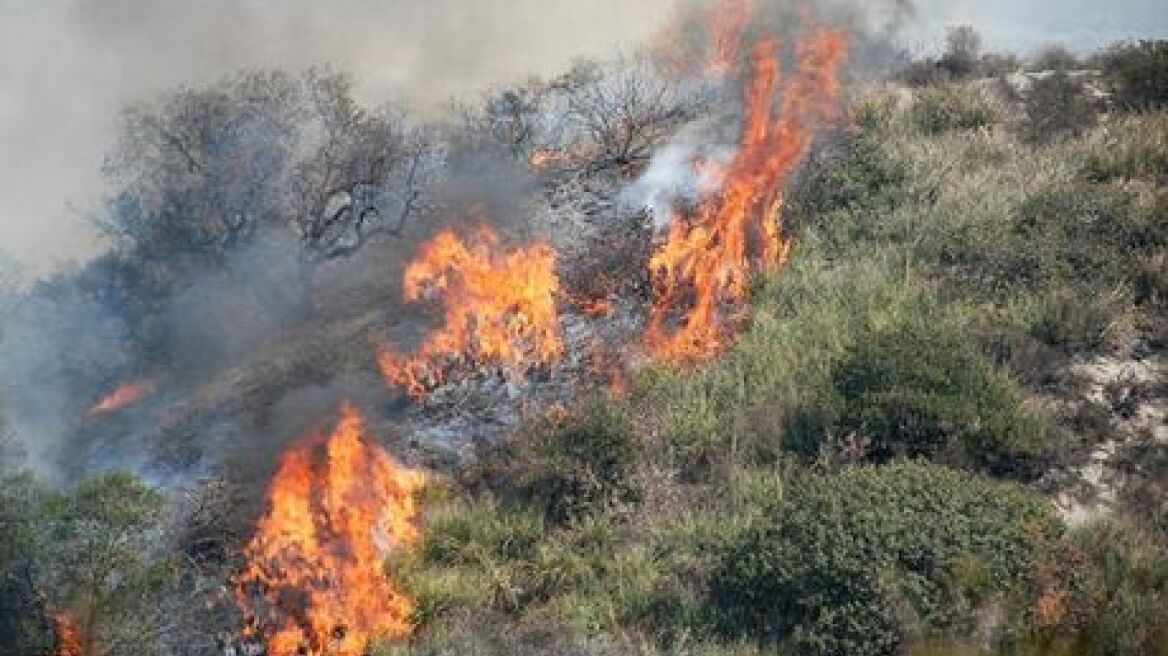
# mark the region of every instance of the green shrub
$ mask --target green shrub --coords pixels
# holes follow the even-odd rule
[[[1083,64],[1078,57],[1064,46],[1059,44],[1044,47],[1034,56],[1027,66],[1028,70],[1037,72],[1054,71],[1069,71],[1081,68]]]
[[[1043,343],[1069,354],[1097,350],[1109,343],[1110,334],[1120,318],[1131,310],[1131,302],[1125,294],[1118,294],[1111,290],[1105,292],[1082,285],[1062,285],[1035,296],[1033,303],[1034,317],[1030,329],[1031,334]]]
[[[1139,528],[1121,519],[1109,518],[1078,528],[1071,534],[1069,542],[1039,579],[1041,597],[1033,610],[1035,622],[1027,639],[1022,639],[1012,652],[1024,656],[1043,654],[1130,656],[1168,656],[1168,551]]]
[[[937,135],[956,130],[973,130],[989,127],[997,121],[997,112],[980,92],[972,88],[952,85],[924,89],[919,92],[910,111],[911,122],[918,130],[927,135]]]
[[[778,644],[794,655],[894,655],[910,632],[968,632],[977,609],[1023,596],[1029,581],[1061,529],[1044,499],[1016,487],[994,483],[935,465],[903,464],[894,466],[854,468],[827,478],[811,478],[794,484],[769,519],[728,546],[713,579],[710,603],[722,634],[750,637]]]
[[[837,435],[857,435],[866,440],[869,459],[880,463],[896,457],[930,457],[957,463],[969,463],[995,472],[1027,475],[1045,448],[1047,433],[1045,422],[1024,407],[1021,393],[1010,380],[1000,373],[960,333],[923,318],[888,326],[860,338],[832,377],[840,400]]]
[[[35,562],[38,554],[37,537],[38,526],[43,520],[44,505],[50,498],[49,493],[28,474],[0,474],[0,654],[48,654],[53,650],[54,634],[50,613],[57,609],[47,608],[42,589],[38,590]]]
[[[1043,144],[1063,138],[1081,136],[1098,122],[1098,109],[1082,83],[1073,79],[1063,70],[1057,70],[1048,76],[1035,81],[1024,100],[1024,115],[1020,128],[1022,138],[1030,143]]]
[[[781,450],[785,423],[804,404],[818,404],[831,390],[831,371],[853,342],[875,322],[888,322],[892,317],[919,311],[915,306],[924,291],[895,271],[888,262],[869,258],[856,258],[837,263],[814,257],[808,247],[799,251],[781,275],[768,279],[755,293],[752,323],[730,351],[705,367],[684,370],[667,367],[649,368],[637,380],[642,403],[659,424],[669,462],[680,468],[686,478],[701,480],[727,472],[729,465],[773,461]]]
[[[1128,116],[1121,120],[1111,122],[1087,143],[1088,149],[1082,158],[1081,173],[1092,182],[1103,182],[1144,178],[1154,180],[1168,176],[1168,114],[1160,113]]]
[[[636,479],[636,471],[642,455],[642,446],[625,408],[607,400],[590,400],[581,404],[562,417],[549,418],[532,428],[531,433],[490,456],[486,467],[493,489],[501,498],[541,512],[553,523],[563,523],[620,505],[636,502],[641,496]]]
[[[1168,106],[1168,40],[1143,40],[1138,42],[1119,45],[1103,55],[1102,62],[1105,75],[1120,106],[1136,110],[1146,110]]]
[[[903,164],[888,156],[874,139],[866,136],[848,142],[833,156],[813,168],[805,183],[797,189],[791,203],[798,217],[805,223],[822,219],[834,212],[845,211],[855,213],[889,209],[896,201],[907,179],[907,172]]]

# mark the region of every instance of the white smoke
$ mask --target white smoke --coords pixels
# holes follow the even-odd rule
[[[621,200],[626,207],[648,210],[652,216],[654,228],[659,231],[667,227],[678,208],[694,205],[718,188],[719,178],[717,172],[729,163],[736,149],[727,142],[710,121],[687,126],[655,152],[648,166],[639,178],[622,193]]]

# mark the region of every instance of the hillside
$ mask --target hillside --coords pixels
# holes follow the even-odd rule
[[[342,74],[250,72],[130,110],[110,166],[120,187],[101,216],[118,246],[93,263],[22,291],[5,326],[0,487],[0,656],[574,654],[893,655],[1168,654],[1168,117],[1165,42],[1122,43],[1087,60],[1053,49],[1030,62],[978,52],[974,34],[956,29],[946,53],[873,76],[845,56],[877,49],[876,37],[811,23],[770,38],[786,16],[735,14],[729,1],[713,23],[692,15],[676,28],[699,45],[608,62],[583,62],[562,76],[495,91],[441,124],[358,107]]]

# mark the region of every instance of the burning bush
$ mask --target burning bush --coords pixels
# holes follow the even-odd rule
[[[383,562],[391,550],[411,546],[416,540],[414,494],[422,482],[421,474],[403,468],[365,438],[361,418],[352,407],[346,406],[333,433],[312,436],[285,453],[269,491],[269,508],[245,550],[247,566],[236,579],[236,594],[241,608],[248,613],[248,631],[262,638],[272,656],[341,654],[347,656],[362,654],[372,639],[401,637],[411,631],[413,602],[386,577]]]
[[[674,208],[665,239],[648,262],[656,293],[650,312],[646,341],[656,358],[685,363],[709,358],[724,348],[739,319],[751,274],[784,264],[793,242],[781,223],[782,200],[788,178],[807,153],[817,129],[834,115],[840,87],[839,74],[848,43],[844,31],[816,28],[799,40],[794,50],[798,63],[794,77],[787,81],[780,80],[777,44],[770,38],[761,39],[752,50],[753,71],[744,95],[744,123],[739,148],[727,164],[705,163],[717,183],[717,191],[690,216]],[[775,93],[782,95],[778,108],[773,107]]]
[[[408,300],[419,300],[433,293],[441,297],[445,306],[444,326],[430,334],[412,357],[399,356],[386,346],[378,353],[378,362],[388,383],[405,388],[412,396],[423,396],[430,386],[440,384],[451,369],[468,363],[472,366],[492,365],[502,368],[511,378],[522,378],[530,367],[554,362],[563,352],[556,305],[559,282],[555,269],[555,252],[549,245],[542,243],[500,254],[499,238],[485,223],[467,240],[452,231],[443,231],[424,246],[405,272],[404,289]]]

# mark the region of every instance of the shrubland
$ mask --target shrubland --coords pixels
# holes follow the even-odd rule
[[[1073,522],[1051,502],[1065,473],[1084,466],[1087,453],[1116,438],[1118,420],[1144,406],[1123,381],[1098,405],[1086,405],[1070,365],[1160,355],[1168,336],[1168,117],[1163,108],[1164,42],[1120,45],[1098,57],[1109,100],[1096,99],[1066,70],[1082,62],[1051,51],[1039,66],[1058,69],[1015,97],[991,77],[1009,61],[982,55],[976,35],[957,31],[941,59],[911,65],[898,83],[873,88],[855,99],[845,126],[821,138],[785,199],[785,220],[797,239],[789,264],[753,282],[749,321],[723,354],[697,367],[648,364],[634,373],[625,394],[598,392],[524,422],[506,441],[480,447],[471,466],[432,479],[422,494],[421,543],[392,556],[385,568],[415,600],[413,638],[375,646],[375,654],[807,654],[1108,654],[1168,654],[1168,544],[1164,447],[1152,434],[1119,443],[1128,471],[1107,514]],[[232,242],[264,229],[287,230],[311,268],[370,249],[418,210],[416,192],[436,150],[392,113],[358,112],[342,79],[316,73],[300,78],[247,76],[132,114],[115,165],[128,179],[112,229],[126,244],[104,263],[156,300],[171,293],[178,267],[221,259]],[[0,480],[0,611],[0,646],[38,655],[54,649],[52,607],[84,617],[84,635],[118,653],[173,653],[184,646],[176,603],[203,583],[180,559],[193,553],[160,514],[166,499],[130,474],[108,473],[56,491],[19,476]],[[590,177],[642,164],[664,136],[701,109],[700,99],[658,93],[657,81],[581,65],[566,104],[576,129],[591,133],[598,147],[577,170]],[[562,145],[534,109],[554,85],[498,94],[443,154],[486,141],[520,163],[542,147]],[[263,165],[271,185],[220,185],[239,161]],[[655,100],[633,121],[607,115],[606,105],[646,93]],[[401,213],[378,217],[362,213],[367,194],[391,195]],[[291,111],[310,118],[304,133],[282,119]]]
[[[853,105],[853,127],[821,143],[787,200],[787,217],[799,234],[791,263],[754,285],[750,323],[726,354],[697,369],[652,365],[637,373],[628,396],[580,403],[550,423],[534,422],[505,446],[485,452],[477,470],[440,486],[420,550],[390,565],[419,594],[419,630],[413,642],[385,653],[494,653],[993,654],[1168,654],[1163,630],[1168,548],[1161,529],[1163,480],[1154,440],[1126,446],[1133,471],[1108,517],[1067,523],[1047,496],[1060,472],[1075,468],[1094,440],[1113,439],[1116,423],[1078,400],[1071,363],[1154,354],[1162,343],[1164,315],[1162,274],[1166,236],[1165,115],[1151,102],[1130,100],[1150,73],[1129,62],[1123,74],[1113,72],[1123,56],[1155,59],[1156,48],[1143,45],[1113,50],[1103,79],[1120,92],[1109,106],[1088,95],[1077,78],[1056,71],[1016,97],[977,81],[976,57],[950,58],[944,76],[907,96],[894,89],[874,89]],[[1052,51],[1045,59],[1069,71],[1068,58]]]

